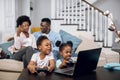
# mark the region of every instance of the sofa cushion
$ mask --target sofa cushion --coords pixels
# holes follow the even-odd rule
[[[19,77],[21,73],[12,72],[0,71],[0,80],[18,80]]]
[[[104,65],[104,68],[110,70],[119,70],[120,72],[120,64],[118,63],[108,63]]]
[[[61,36],[63,42],[66,43],[68,41],[72,41],[73,45],[73,49],[72,52],[73,50],[72,54],[74,54],[78,46],[82,41],[79,37],[78,39],[77,37],[70,34],[62,30],[59,31],[61,32],[59,32]]]
[[[4,71],[15,72],[21,72],[23,68],[23,62],[17,61],[18,60],[8,59],[0,59],[0,70]]]
[[[31,33],[37,32],[41,31],[40,27],[32,27],[31,29]]]
[[[2,50],[6,53],[4,54],[11,55],[10,50],[9,52],[8,49],[12,44],[13,46],[14,40],[11,41],[9,41],[5,43],[0,44],[0,48],[2,48]],[[11,57],[13,56],[9,56]]]

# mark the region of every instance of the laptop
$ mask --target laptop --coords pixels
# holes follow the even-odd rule
[[[102,48],[97,48],[88,50],[80,51],[78,55],[77,61],[74,66],[75,67],[70,67],[62,69],[56,69],[54,72],[56,73],[65,75],[70,76],[79,76],[83,74],[83,75],[86,74],[93,72],[94,72],[95,68],[96,69],[99,58],[101,51]]]

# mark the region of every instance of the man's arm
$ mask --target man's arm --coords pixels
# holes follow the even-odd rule
[[[41,32],[36,32],[32,34],[34,35],[36,42],[38,38],[38,37],[42,35]]]
[[[53,44],[54,42],[53,46],[53,50],[57,50],[58,52],[59,48],[59,47],[62,42],[62,40],[60,34],[56,33],[58,34],[54,34],[54,37]],[[61,43],[57,45],[55,44],[58,42],[59,42]]]

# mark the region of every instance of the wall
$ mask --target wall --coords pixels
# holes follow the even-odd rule
[[[30,16],[30,0],[15,0],[15,10],[16,20],[19,16],[24,15]]]
[[[1,9],[0,16],[0,44],[2,40],[2,34],[4,30],[4,0],[1,0],[0,3],[0,11]]]
[[[2,34],[2,36],[0,37],[2,41],[3,42],[4,42],[8,39],[8,35],[10,37],[11,35],[12,37],[15,31],[15,0],[1,0],[0,3],[0,11],[1,9],[0,16],[0,31]]]
[[[30,12],[33,12],[31,14],[32,22],[32,26],[39,26],[40,22],[41,19],[45,17],[51,18],[51,0],[33,0],[35,1],[32,3],[33,9],[34,10]],[[32,1],[34,1],[32,0],[30,0]]]
[[[116,25],[119,31],[120,29],[120,10],[119,6],[120,4],[120,0],[98,0],[97,2],[92,5],[94,5],[100,9],[104,11],[109,10],[113,15],[114,20]]]
[[[17,20],[18,16],[20,16],[22,13],[22,6],[21,8],[22,4],[22,1],[20,0],[15,0],[15,17]]]
[[[30,0],[22,0],[22,7],[21,5],[22,9],[22,15],[25,15],[30,16]]]
[[[0,16],[0,31],[1,33],[4,29],[4,0],[1,0],[0,3],[0,11],[1,9]]]

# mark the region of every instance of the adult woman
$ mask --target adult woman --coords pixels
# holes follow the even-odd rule
[[[33,49],[36,48],[36,43],[35,39],[33,35],[29,33],[29,27],[31,24],[31,22],[28,16],[23,15],[23,16],[18,17],[17,22],[16,20],[17,24],[17,31],[14,36],[14,44],[10,47],[8,49],[13,55],[15,60],[24,61],[24,67],[27,67],[28,62],[29,62],[31,57],[33,53]]]

